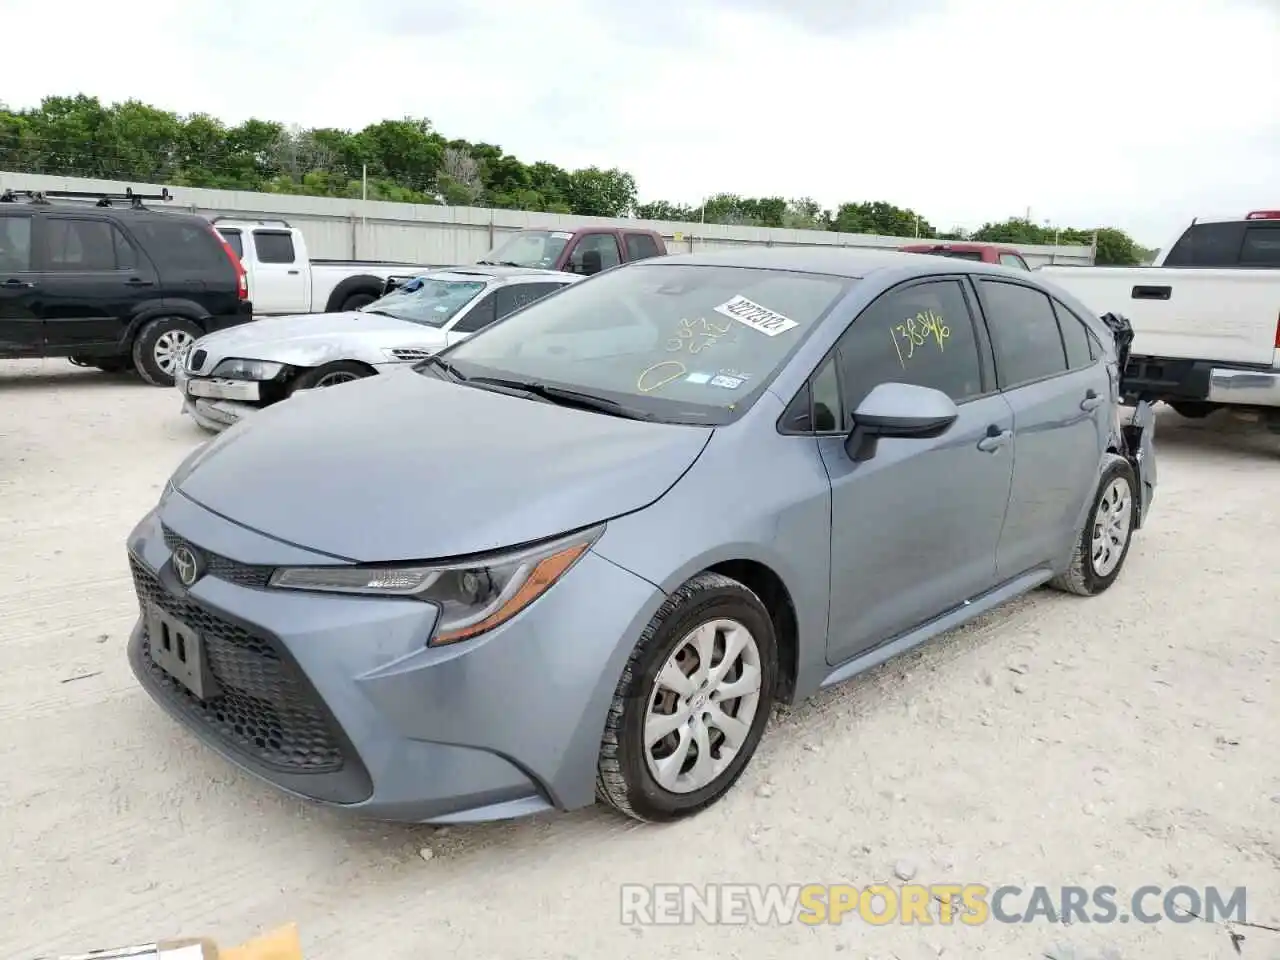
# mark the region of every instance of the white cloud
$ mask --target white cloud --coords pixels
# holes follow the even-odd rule
[[[8,44],[2,93],[11,106],[31,105],[48,94],[86,92],[110,101],[132,97],[181,112],[203,111],[233,122],[252,116],[307,125],[355,127],[389,117],[428,116],[444,134],[498,143],[523,159],[623,167],[636,175],[642,197],[695,202],[707,192],[814,196],[824,203],[881,199],[916,208],[941,228],[1024,213],[1063,224],[1116,223],[1152,244],[1195,215],[1277,205],[1275,173],[1280,169],[1280,0],[903,0],[870,18],[848,0],[615,0],[552,0],[548,3],[367,0],[361,5],[293,0],[132,0],[127,9],[81,2],[62,6],[82,41],[61,42],[56,63],[43,44]],[[9,23],[39,22],[46,5],[30,0],[0,0],[0,13]]]

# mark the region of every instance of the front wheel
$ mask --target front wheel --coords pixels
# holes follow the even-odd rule
[[[1054,588],[1083,596],[1097,595],[1109,588],[1119,575],[1126,559],[1137,517],[1136,506],[1138,492],[1136,479],[1130,463],[1120,455],[1110,455],[1106,461],[1094,500],[1083,529],[1074,549],[1068,570],[1049,583]]]
[[[366,377],[374,372],[368,366],[352,361],[338,361],[311,370],[299,377],[292,389],[301,390],[334,386]]]
[[[740,777],[758,746],[772,710],[778,668],[776,642],[771,618],[758,597],[743,584],[718,574],[704,573],[692,578],[670,596],[646,627],[625,668],[608,715],[598,763],[597,795],[620,812],[642,821],[671,821],[697,813],[722,798]]]

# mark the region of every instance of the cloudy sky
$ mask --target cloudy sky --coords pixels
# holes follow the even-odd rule
[[[915,208],[942,229],[1020,215],[1067,225],[1116,224],[1153,246],[1192,217],[1280,206],[1280,0],[543,0],[538,4],[504,0],[130,0],[117,4],[58,3],[84,38],[113,37],[113,42],[59,45],[56,63],[44,44],[6,43],[0,94],[11,107],[32,105],[48,94],[86,92],[110,101],[133,97],[183,113],[203,111],[234,123],[251,116],[310,126],[358,127],[383,118],[426,116],[446,135],[498,143],[525,160],[625,168],[636,176],[642,201],[661,198],[693,203],[712,192],[815,197],[827,206],[850,200],[884,200]],[[47,0],[0,0],[0,13],[9,24],[39,24],[51,10]]]

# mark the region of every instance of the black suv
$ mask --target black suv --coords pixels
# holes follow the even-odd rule
[[[159,195],[140,195],[130,190],[123,194],[90,194],[67,191],[6,191],[0,195],[0,359],[66,356],[74,363],[114,373],[134,369],[148,384],[172,386],[174,371],[188,346],[204,334],[253,319],[246,275],[240,260],[203,217],[146,208],[142,200],[171,200],[167,190]]]

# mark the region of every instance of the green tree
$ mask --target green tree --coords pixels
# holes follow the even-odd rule
[[[839,232],[901,237],[911,237],[932,238],[936,232],[932,225],[923,217],[912,210],[881,201],[843,204],[836,210],[832,228]]]
[[[573,212],[580,215],[608,217],[624,217],[630,214],[636,202],[636,183],[631,174],[617,169],[604,170],[593,166],[574,172],[569,176],[567,186],[567,199]]]

